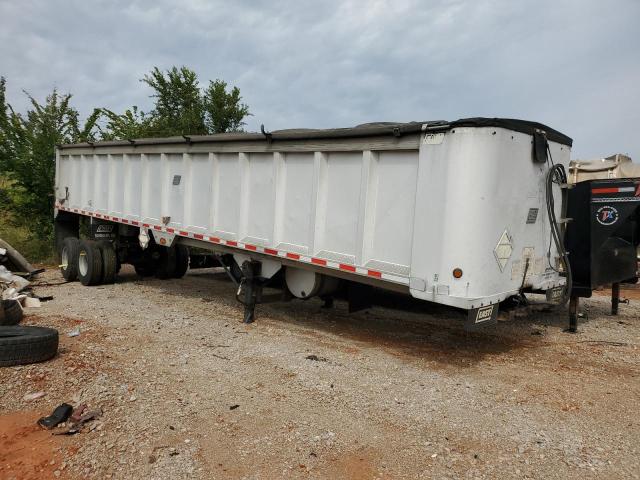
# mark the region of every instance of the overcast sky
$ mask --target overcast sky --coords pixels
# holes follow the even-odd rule
[[[104,1],[0,0],[0,75],[7,77],[9,102],[19,109],[27,107],[22,88],[41,99],[54,88],[74,94],[74,104],[84,116],[98,105],[121,111],[132,105],[150,109],[149,88],[137,81],[154,66],[185,65],[197,71],[202,84],[219,77],[239,87],[252,113],[246,128],[255,131],[263,122],[269,130],[294,127],[339,127],[374,121],[451,120],[472,116],[511,117],[540,121],[574,138],[573,158],[589,158],[623,151],[640,160],[640,0],[515,1],[511,0],[279,1],[148,0]]]

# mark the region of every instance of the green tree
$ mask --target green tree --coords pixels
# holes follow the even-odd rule
[[[201,89],[197,75],[194,71],[184,66],[179,68],[175,66],[163,72],[157,66],[140,80],[153,89],[154,107],[148,114],[141,112],[135,107],[120,115],[109,110],[103,109],[107,122],[102,131],[102,139],[128,139],[146,137],[157,137],[187,135],[198,135],[238,131],[245,125],[244,120],[250,114],[248,105],[244,104],[238,87],[231,87],[223,80],[210,81],[206,89]]]
[[[220,133],[234,131],[240,131],[245,124],[243,119],[250,115],[248,105],[241,103],[240,89],[234,86],[228,94],[227,91],[227,82],[218,79],[214,81],[210,81],[208,88],[205,90],[203,98],[203,106],[205,113],[205,123],[208,133]]]
[[[102,109],[103,118],[106,120],[106,124],[101,129],[101,140],[128,139],[154,137],[153,124],[153,120],[150,116],[139,110],[137,106],[133,106],[132,108],[119,115],[108,109]]]
[[[31,227],[33,235],[50,236],[52,232],[52,212],[55,169],[55,145],[60,144],[94,140],[97,129],[97,122],[102,112],[97,108],[81,126],[78,113],[70,104],[71,94],[60,95],[55,88],[42,104],[26,92],[32,106],[24,115],[15,112],[11,105],[6,102],[6,79],[0,78],[0,171],[3,177],[10,185],[9,189],[5,188],[5,196],[10,200],[0,207],[10,214],[11,221],[28,223]]]
[[[202,98],[196,72],[185,67],[178,68],[174,66],[165,74],[156,67],[141,80],[152,88],[155,93],[151,95],[155,100],[155,108],[151,113],[154,136],[195,135],[207,133],[204,121],[204,115]]]

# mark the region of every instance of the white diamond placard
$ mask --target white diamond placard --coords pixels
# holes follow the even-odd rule
[[[507,231],[505,230],[499,240],[494,250],[494,254],[499,266],[501,271],[503,271],[507,263],[513,252],[512,240]]]

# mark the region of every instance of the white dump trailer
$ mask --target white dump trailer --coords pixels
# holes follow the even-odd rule
[[[250,321],[254,303],[260,301],[260,287],[276,277],[290,298],[329,297],[348,284],[353,305],[366,304],[371,287],[393,290],[416,298],[468,310],[469,324],[488,323],[496,318],[499,303],[524,291],[546,292],[561,287],[565,281],[558,268],[558,251],[550,239],[553,220],[547,210],[546,176],[551,164],[568,164],[572,139],[543,125],[519,120],[475,118],[455,121],[367,124],[353,128],[320,130],[291,130],[87,143],[61,146],[57,148],[55,194],[57,240],[63,259],[63,272],[92,284],[116,278],[109,263],[133,263],[141,275],[161,272],[161,277],[179,277],[186,269],[186,246],[209,250],[239,283]],[[92,236],[101,240],[97,246],[76,241],[80,217],[90,218]],[[97,273],[99,255],[103,255],[102,273]]]

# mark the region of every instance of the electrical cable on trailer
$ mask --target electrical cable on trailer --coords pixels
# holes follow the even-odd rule
[[[548,155],[551,165],[547,173],[546,182],[546,201],[547,211],[551,229],[550,236],[550,242],[547,255],[549,266],[556,272],[561,273],[551,263],[551,242],[554,242],[563,264],[563,270],[565,274],[566,282],[562,299],[557,306],[564,306],[571,296],[572,284],[572,274],[567,252],[564,247],[563,234],[560,229],[555,213],[555,204],[553,194],[553,184],[556,183],[563,189],[567,182],[566,170],[562,164],[554,164],[550,148],[547,142],[547,149]]]

